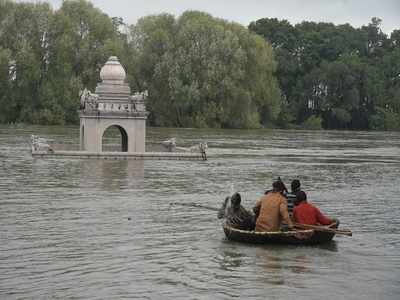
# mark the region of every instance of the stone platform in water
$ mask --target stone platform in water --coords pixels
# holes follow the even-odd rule
[[[207,157],[203,154],[199,153],[181,152],[102,152],[72,151],[32,151],[32,156],[38,158],[67,158],[90,159],[98,159],[121,160],[186,160],[207,160]]]

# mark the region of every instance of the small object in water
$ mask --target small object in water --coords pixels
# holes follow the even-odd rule
[[[128,217],[128,220],[131,220],[131,217]]]
[[[54,153],[54,151],[50,145],[46,142],[51,141],[35,135],[31,135],[31,151],[33,152],[40,151],[44,151],[48,153]]]
[[[168,151],[169,152],[174,152],[176,148],[176,140],[175,138],[171,138],[171,139],[164,141],[161,143]]]

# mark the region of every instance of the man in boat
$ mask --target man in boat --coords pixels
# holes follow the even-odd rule
[[[218,212],[218,219],[225,218],[226,220],[226,224],[234,228],[245,230],[254,230],[255,224],[255,218],[253,214],[245,209],[241,204],[241,195],[236,192],[230,197],[226,197],[226,198],[222,206]],[[227,205],[230,198],[231,204],[228,208]]]
[[[287,205],[287,200],[282,194],[285,188],[283,182],[278,180],[273,183],[271,191],[261,197],[257,202],[253,209],[257,216],[258,214],[255,230],[258,231],[280,231],[283,222],[287,224],[289,228],[294,228],[288,212]]]
[[[288,191],[284,183],[281,179],[280,176],[279,176],[276,181],[281,183],[282,184],[282,188],[283,188],[281,192],[282,195],[286,196],[287,193],[288,195]],[[266,195],[267,194],[273,191],[273,189],[268,189],[270,190],[266,190],[264,194]]]
[[[332,218],[330,218],[321,213],[321,211],[315,206],[307,202],[307,195],[303,190],[297,193],[296,205],[293,210],[293,217],[294,221],[301,224],[314,225],[326,225],[339,224],[339,220]]]
[[[296,179],[291,182],[291,191],[290,193],[286,193],[284,194],[287,199],[287,203],[289,215],[292,216],[293,214],[294,205],[296,201],[297,197],[297,193],[301,191],[300,187],[301,187],[300,181],[297,179]]]

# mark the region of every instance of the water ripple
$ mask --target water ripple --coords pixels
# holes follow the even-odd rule
[[[77,298],[82,299],[229,299],[235,298],[310,299],[322,294],[326,299],[397,299],[400,289],[400,231],[398,188],[400,181],[400,133],[392,132],[386,134],[366,132],[251,130],[247,131],[156,129],[148,129],[148,142],[155,143],[175,135],[179,143],[188,146],[204,140],[208,141],[211,158],[208,162],[56,160],[32,159],[26,145],[31,133],[77,145],[79,129],[56,127],[0,127],[0,297],[7,299]],[[325,213],[339,217],[343,226],[353,229],[353,238],[337,236],[334,242],[316,247],[298,246],[246,245],[226,241],[215,211],[186,206],[170,205],[170,203],[195,203],[218,208],[225,196],[237,190],[242,193],[243,204],[250,208],[279,174],[288,184],[292,178],[299,178],[311,201],[320,206]]]

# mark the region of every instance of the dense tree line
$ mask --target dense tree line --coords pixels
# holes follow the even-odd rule
[[[127,70],[129,84],[134,91],[149,90],[148,106],[150,125],[160,126],[245,128],[255,128],[263,126],[322,128],[377,129],[400,129],[400,30],[393,31],[389,37],[380,30],[380,19],[373,19],[369,25],[356,29],[347,24],[337,26],[327,23],[304,22],[294,26],[284,20],[262,19],[252,23],[246,28],[238,24],[215,18],[205,13],[189,11],[177,18],[168,14],[144,17],[133,25],[124,24],[122,18],[111,18],[85,0],[64,1],[58,10],[54,10],[46,3],[23,3],[6,0],[0,0],[0,123],[21,122],[43,124],[76,124],[78,120],[79,92],[85,87],[93,90],[99,80],[99,70],[110,55],[117,55]]]
[[[115,25],[110,18],[87,2],[81,1],[64,1],[61,10],[53,11],[48,4],[17,3],[5,0],[0,1],[0,122],[21,122],[47,124],[56,124],[75,123],[79,120],[77,112],[79,97],[79,91],[85,86],[94,87],[97,80],[96,76],[101,65],[120,43]]]
[[[149,110],[154,113],[150,116],[152,123],[159,126],[248,128],[274,122],[280,110],[280,95],[277,82],[273,74],[276,66],[273,57],[271,46],[259,36],[250,32],[243,26],[214,18],[205,13],[188,11],[177,18],[167,14],[142,18],[136,25],[130,27],[129,38],[129,48],[135,52],[136,62],[133,69],[137,83],[141,89],[148,89],[150,93]]]
[[[380,30],[381,19],[373,18],[370,24],[357,29],[347,24],[336,26],[330,23],[303,22],[294,26],[284,20],[270,19],[264,18],[251,23],[249,29],[261,35],[273,45],[278,63],[277,74],[283,99],[281,112],[278,122],[283,126],[292,123],[310,127],[334,129],[400,129],[400,30],[393,31],[389,37]]]
[[[17,3],[5,0],[0,0],[0,122],[23,122],[47,124],[77,123],[78,116],[79,91],[85,87],[94,90],[100,69],[110,55],[117,55],[127,70],[129,83],[134,91],[149,90],[148,108],[151,113],[149,121],[151,125],[161,126],[250,128],[274,122],[279,114],[280,104],[280,94],[277,80],[273,74],[276,68],[270,44],[243,26],[214,18],[207,14],[199,12],[186,12],[178,18],[167,14],[145,17],[129,27],[119,18],[110,18],[86,1],[64,1],[59,10],[53,11],[48,4]]]

